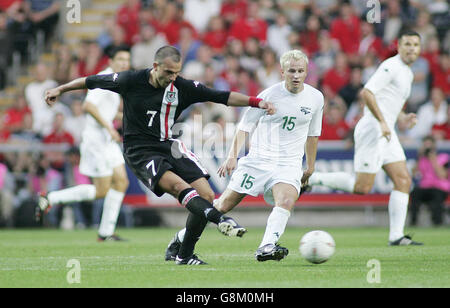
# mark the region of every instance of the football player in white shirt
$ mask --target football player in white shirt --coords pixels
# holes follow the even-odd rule
[[[282,260],[288,253],[288,249],[277,244],[284,231],[294,205],[300,194],[301,186],[306,183],[314,170],[318,138],[321,133],[324,98],[322,93],[304,82],[307,75],[308,58],[304,53],[298,50],[292,50],[285,53],[280,59],[283,81],[263,91],[258,97],[272,102],[277,111],[274,115],[264,115],[264,111],[254,108],[248,108],[240,122],[227,158],[218,171],[219,176],[232,175],[229,185],[223,194],[214,202],[214,206],[223,213],[229,212],[247,195],[255,196],[263,194],[266,201],[274,206],[268,220],[264,236],[255,255],[257,261],[276,260]],[[183,237],[184,230],[180,230],[173,239],[166,252],[166,258],[170,255],[175,253]],[[249,154],[238,161],[238,155],[247,138],[253,132]],[[303,157],[306,151],[307,170],[303,171],[302,166]]]
[[[404,121],[411,129],[416,123],[416,117],[414,113],[405,114],[402,110],[405,102],[409,96],[413,79],[413,74],[409,66],[420,56],[421,44],[419,33],[407,31],[400,34],[398,42],[398,54],[382,62],[374,74],[365,85],[361,93],[365,102],[364,115],[356,125],[354,134],[355,146],[354,166],[356,177],[348,173],[341,172],[333,173],[314,173],[309,180],[309,185],[323,185],[334,189],[361,194],[366,194],[370,192],[374,184],[376,174],[383,169],[395,185],[389,199],[388,209],[390,222],[389,245],[419,245],[423,244],[411,240],[411,237],[403,234],[407,211],[410,188],[412,180],[407,168],[404,151],[395,132],[394,127],[397,121]]]
[[[65,204],[74,202],[89,201],[104,198],[104,203],[102,217],[98,232],[98,241],[113,240],[123,240],[114,233],[121,205],[129,184],[122,152],[118,143],[121,141],[120,136],[113,126],[113,119],[122,117],[119,111],[120,101],[120,95],[110,91],[99,89],[89,90],[82,107],[87,113],[86,125],[82,134],[82,141],[80,145],[80,152],[81,156],[79,169],[81,173],[92,178],[93,184],[84,184],[61,190],[42,194],[39,199],[39,211],[38,216],[42,216],[42,212],[47,211],[51,205]],[[130,52],[125,48],[117,47],[111,53],[108,67],[98,75],[122,72],[130,69]]]

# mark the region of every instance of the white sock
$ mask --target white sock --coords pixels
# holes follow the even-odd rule
[[[398,191],[393,190],[390,195],[388,207],[390,223],[389,241],[394,241],[404,236],[404,232],[403,234],[406,218],[409,199],[409,194]]]
[[[96,190],[95,185],[89,184],[84,184],[64,189],[48,193],[47,197],[51,205],[64,204],[76,202],[87,201],[91,201],[95,199],[96,194]]]
[[[284,232],[286,226],[290,215],[290,211],[280,207],[275,206],[272,211],[268,218],[265,233],[261,243],[259,246],[260,247],[270,243],[274,244],[278,242]]]
[[[309,179],[309,185],[316,185],[325,186],[331,188],[335,190],[341,190],[347,192],[353,192],[355,183],[355,177],[349,173],[343,172],[332,172],[328,173],[314,172]]]
[[[177,233],[177,236],[180,242],[183,242],[186,230],[186,228],[185,228],[181,230]]]
[[[122,203],[125,193],[110,188],[105,196],[102,215],[101,222],[99,228],[98,235],[105,237],[113,235],[115,230],[116,225]]]

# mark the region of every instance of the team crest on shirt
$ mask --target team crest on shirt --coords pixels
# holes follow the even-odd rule
[[[304,113],[306,115],[310,113],[311,113],[311,108],[309,107],[300,107],[300,111]]]
[[[176,99],[176,92],[171,91],[167,91],[166,95],[166,99],[169,103],[173,103]]]

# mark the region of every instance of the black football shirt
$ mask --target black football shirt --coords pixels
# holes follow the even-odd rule
[[[172,126],[184,110],[194,103],[210,101],[216,103],[227,104],[229,98],[230,92],[226,91],[220,91],[206,87],[197,81],[188,80],[178,76],[175,81],[165,88],[156,88],[149,83],[151,69],[145,69],[134,71],[125,71],[118,73],[102,75],[93,75],[86,78],[86,85],[88,89],[92,89],[99,88],[116,92],[122,96],[124,104],[123,116],[124,142],[124,147],[139,144],[139,145],[152,144],[159,141],[164,141],[172,138]]]

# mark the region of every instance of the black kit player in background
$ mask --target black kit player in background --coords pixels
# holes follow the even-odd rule
[[[218,225],[219,231],[228,236],[241,236],[247,231],[231,218],[224,215],[212,206],[215,195],[207,180],[209,176],[194,154],[188,150],[180,141],[172,138],[172,126],[183,110],[195,103],[209,101],[230,106],[248,106],[265,109],[268,114],[274,114],[275,110],[272,104],[255,97],[250,97],[236,92],[220,91],[208,88],[196,81],[183,79],[179,76],[182,66],[180,51],[171,46],[164,46],[156,52],[153,68],[135,71],[127,71],[105,75],[95,75],[79,78],[45,92],[45,99],[48,105],[52,106],[61,94],[70,90],[100,88],[121,94],[124,103],[123,120],[124,136],[123,140],[125,161],[138,178],[158,196],[168,193],[178,199],[180,203],[190,211],[186,224],[186,233],[179,252],[175,260],[177,264],[187,264],[191,265],[206,264],[193,253],[195,245],[209,220]]]

